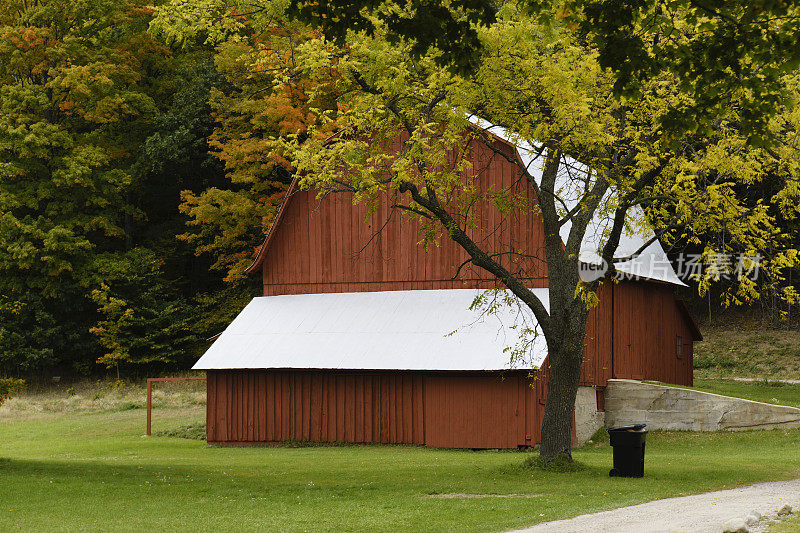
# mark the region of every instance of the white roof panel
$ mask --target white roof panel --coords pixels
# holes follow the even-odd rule
[[[469,309],[475,297],[485,291],[468,289],[375,292],[286,295],[254,298],[218,338],[194,366],[194,370],[233,369],[335,369],[480,371],[540,367],[547,353],[544,337],[537,338],[526,358],[511,365],[511,357],[506,350],[519,344],[518,327],[534,329],[536,323],[530,310],[524,306],[500,305],[498,313],[485,315]],[[547,307],[548,289],[532,289]]]
[[[618,271],[644,278],[685,286],[675,273],[671,264],[659,241],[655,240],[635,258],[615,265]],[[585,234],[581,244],[580,259],[587,263],[600,264],[600,251],[605,243],[613,222],[613,194],[610,190],[604,198]],[[620,258],[632,255],[636,252],[655,235],[640,207],[636,206],[628,211],[624,230],[615,256]],[[581,163],[568,159],[568,168],[562,165],[556,180],[556,193],[565,205],[558,204],[562,216],[575,207],[582,197],[584,182],[579,175],[587,172],[588,168]],[[472,116],[467,118],[476,126],[505,140],[515,146],[520,159],[534,178],[541,184],[543,159],[536,161],[537,153],[531,144],[516,134],[482,119]],[[565,243],[572,225],[568,222],[561,227],[560,234]]]

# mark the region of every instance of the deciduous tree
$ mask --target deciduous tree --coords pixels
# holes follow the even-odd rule
[[[766,200],[749,206],[741,189],[764,178],[764,166],[780,167],[781,196],[795,191],[797,152],[793,142],[782,144],[783,156],[753,146],[740,124],[749,94],[739,92],[702,132],[662,129],[665,116],[696,103],[667,72],[642,85],[638,96],[619,96],[614,92],[615,76],[600,64],[598,51],[565,25],[544,25],[509,6],[494,25],[477,31],[483,44],[480,65],[471,76],[456,76],[438,63],[435,51],[415,59],[411,44],[394,43],[383,35],[378,21],[374,35],[351,33],[341,47],[320,38],[298,50],[299,61],[310,71],[336,68],[341,74],[337,112],[320,114],[320,122],[330,121],[339,133],[331,138],[311,130],[308,139],[287,138],[281,148],[291,152],[303,186],[327,193],[349,189],[357,201],[367,202],[384,193],[395,196],[398,208],[421,223],[423,241],[451,238],[467,252],[472,264],[490,273],[534,314],[549,352],[550,383],[542,430],[541,454],[546,461],[570,453],[570,430],[585,341],[586,322],[601,283],[610,283],[616,268],[646,248],[618,253],[621,238],[627,231],[647,235],[645,211],[657,234],[643,238],[648,245],[658,238],[667,244],[680,237],[697,240],[724,226],[729,237],[722,247],[706,243],[705,258],[735,250],[752,257],[779,248],[784,237]],[[489,202],[509,218],[521,200],[511,192],[477,188],[479,170],[471,167],[465,146],[470,138],[483,137],[491,147],[492,124],[501,124],[523,155],[521,159],[496,151],[517,166],[519,175],[534,192],[537,210],[544,224],[544,250],[517,250],[514,255],[537,258],[548,265],[549,308],[526,287],[526,271],[473,236],[473,228],[485,222],[474,218],[476,202]],[[759,264],[776,279],[796,261],[797,250],[784,248]],[[580,280],[579,262],[601,261],[610,266],[605,277],[592,281]],[[741,301],[757,297],[753,282],[744,276],[726,297]],[[405,138],[400,151],[386,150],[390,140]],[[467,117],[477,114],[491,122],[470,122]],[[601,238],[586,238],[601,227]],[[707,288],[712,271],[699,284]]]
[[[12,378],[4,378],[0,380],[0,406],[14,394],[21,392],[24,387],[24,381]]]
[[[770,44],[742,37],[742,61],[755,70],[741,71],[729,65],[715,73],[709,62],[646,64],[668,46],[675,51],[695,49],[703,41],[702,32],[724,19],[698,15],[695,3],[670,4],[667,12],[656,13],[658,5],[642,4],[628,14],[638,35],[651,35],[627,51],[647,56],[634,70],[642,75],[607,68],[610,49],[604,40],[587,39],[586,22],[601,35],[610,31],[586,12],[572,15],[561,8],[532,17],[529,4],[502,4],[485,25],[457,25],[458,31],[468,28],[479,42],[466,69],[452,69],[451,49],[439,39],[413,40],[414,20],[447,25],[423,5],[368,4],[374,12],[357,3],[332,3],[317,13],[297,2],[290,7],[334,32],[332,40],[313,35],[284,47],[291,62],[270,64],[283,72],[258,81],[258,61],[249,62],[257,90],[278,95],[300,91],[306,101],[331,104],[303,106],[303,129],[280,131],[268,137],[259,129],[242,123],[259,137],[251,140],[266,157],[280,157],[301,175],[300,185],[327,194],[348,191],[356,202],[369,203],[389,194],[398,213],[418,221],[422,245],[434,245],[440,239],[452,239],[465,250],[473,267],[486,271],[534,315],[550,356],[550,384],[542,431],[542,458],[570,457],[570,430],[585,340],[587,317],[602,283],[611,283],[616,269],[644,249],[618,251],[624,233],[642,233],[647,245],[658,239],[667,245],[682,239],[703,244],[707,264],[716,253],[743,252],[749,257],[763,256],[759,268],[780,285],[784,271],[796,263],[797,251],[787,246],[777,220],[793,220],[797,214],[797,148],[793,126],[796,112],[781,98],[768,97],[764,114],[754,118],[754,98],[763,91],[795,92],[790,53],[769,58],[757,51]],[[243,27],[260,37],[285,23],[282,2],[250,4],[207,0],[206,17],[176,0],[165,17],[190,14],[207,39],[226,38]],[[522,211],[535,211],[544,222],[544,249],[507,251],[487,248],[474,231],[486,223],[474,216],[476,203],[486,203],[508,220]],[[517,146],[521,159],[497,149],[495,156],[508,158],[532,194],[478,186],[480,172],[468,158],[470,143],[484,140],[489,147],[497,124]],[[549,273],[549,307],[527,288],[530,274],[518,259],[544,261]],[[754,200],[746,191],[768,174],[777,185],[774,199]],[[753,282],[742,276],[726,296],[732,303],[757,297]],[[609,264],[606,276],[588,282],[578,276],[581,261]],[[476,4],[457,2],[446,5],[453,20],[470,21]],[[662,42],[664,18],[654,35],[648,22],[667,13],[677,29]],[[706,95],[699,90],[706,75],[719,78]],[[718,244],[702,239],[725,229],[726,239]],[[363,22],[344,30],[342,24],[353,14]],[[698,280],[702,291],[713,278],[713,272]],[[397,139],[402,139],[401,149],[390,148]]]
[[[208,265],[193,259],[193,249],[176,241],[175,234],[185,232],[185,218],[177,211],[181,189],[203,190],[216,183],[222,167],[209,155],[206,141],[212,122],[207,98],[216,73],[208,50],[170,50],[147,30],[153,10],[139,1],[49,0],[38,1],[0,0],[0,370],[6,373],[39,372],[56,367],[86,373],[123,356],[127,363],[160,367],[184,363],[194,352],[186,348],[199,334],[183,328],[195,306],[188,304],[197,292],[216,289],[219,283],[209,283]]]
[[[201,190],[184,190],[180,210],[189,217],[191,230],[181,236],[200,253],[214,257],[214,267],[225,272],[227,281],[241,280],[244,270],[253,262],[255,251],[262,242],[291,181],[291,164],[274,146],[274,138],[297,135],[302,136],[318,118],[312,110],[330,108],[336,101],[328,93],[336,71],[314,72],[315,78],[304,78],[304,73],[297,65],[295,54],[299,46],[321,35],[300,24],[287,21],[280,3],[263,5],[256,14],[242,6],[213,2],[185,2],[177,0],[162,8],[151,26],[154,32],[170,42],[192,43],[200,40],[216,45],[215,64],[224,81],[213,88],[210,100],[216,125],[208,140],[215,155],[224,162],[227,182]]]

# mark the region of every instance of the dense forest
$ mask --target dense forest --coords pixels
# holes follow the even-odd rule
[[[58,0],[45,2],[3,2],[0,11],[0,291],[0,373],[21,375],[44,372],[87,374],[109,370],[120,373],[187,368],[206,345],[205,339],[219,332],[252,296],[259,294],[257,282],[237,274],[250,259],[274,211],[275,196],[285,181],[241,134],[239,124],[263,121],[271,129],[268,107],[249,105],[240,97],[248,92],[246,76],[237,73],[237,51],[186,42],[171,47],[148,30],[154,11],[143,2],[110,0]]]
[[[298,22],[276,22],[272,13],[260,13],[257,25],[245,14],[213,13],[213,4],[172,2],[172,9],[158,9],[138,0],[0,0],[0,377],[48,373],[137,375],[188,368],[206,347],[208,338],[221,331],[246,303],[260,292],[260,279],[243,276],[265,234],[290,181],[294,167],[275,146],[275,138],[301,138],[326,110],[336,109],[331,90],[338,75],[333,71],[279,84],[273,82],[293,65],[295,49],[319,33]],[[770,326],[785,326],[794,264],[789,260],[780,283],[764,282],[752,312]],[[764,178],[740,186],[754,208],[785,189],[785,180],[771,177],[774,169],[764,168]],[[708,242],[676,239],[669,254],[702,253]],[[783,242],[790,248],[797,247],[796,221],[789,216],[775,224],[785,232]],[[704,310],[712,299],[700,299],[696,286],[685,294]],[[703,237],[725,243],[726,229],[721,225]],[[725,289],[725,279],[711,289],[710,296]],[[779,209],[769,216],[781,220]]]

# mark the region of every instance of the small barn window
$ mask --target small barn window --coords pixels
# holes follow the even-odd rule
[[[677,337],[676,335],[676,354],[679,358],[683,355],[683,351],[682,336],[678,335]]]

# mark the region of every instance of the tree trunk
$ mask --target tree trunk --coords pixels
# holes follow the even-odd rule
[[[548,341],[548,346],[556,345],[555,349],[549,349],[549,361],[550,367],[547,397],[541,431],[540,457],[548,462],[562,455],[571,462],[572,426],[576,397],[579,385],[584,344],[586,317],[587,313],[581,313],[581,315],[556,328],[555,335],[558,341],[552,343]]]

